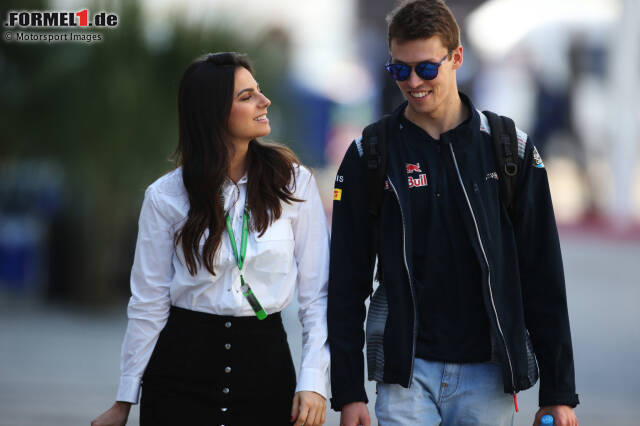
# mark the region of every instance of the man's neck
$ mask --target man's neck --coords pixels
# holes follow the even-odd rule
[[[424,130],[433,138],[437,140],[440,139],[440,135],[456,127],[465,121],[468,117],[470,113],[468,107],[464,104],[456,91],[454,96],[444,102],[435,110],[429,113],[418,113],[408,106],[404,112],[406,118]]]

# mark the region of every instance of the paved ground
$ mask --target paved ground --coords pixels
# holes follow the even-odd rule
[[[110,405],[115,395],[118,379],[118,360],[120,344],[125,327],[125,308],[95,312],[14,300],[0,294],[0,426],[65,426],[88,425],[92,418]],[[586,237],[568,236],[562,240],[565,259],[570,313],[572,321],[578,387],[582,402],[577,411],[582,426],[607,424],[621,426],[639,425],[640,409],[637,404],[640,393],[640,279],[638,275],[640,259],[640,242],[623,242]],[[519,400],[521,411],[516,417],[518,425],[530,425],[536,408],[537,390],[531,390],[520,394]],[[284,314],[294,358],[299,363],[300,335],[294,306]],[[338,417],[331,412],[326,425],[338,425]],[[134,408],[128,424],[137,425],[138,413]],[[369,386],[369,397],[373,400],[376,395]]]

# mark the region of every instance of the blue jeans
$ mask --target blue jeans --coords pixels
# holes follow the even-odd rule
[[[428,361],[415,358],[414,373],[411,385],[408,389],[396,384],[377,383],[377,398],[375,407],[376,415],[381,426],[390,426],[394,425],[453,426],[471,425],[478,426],[513,426],[515,409],[512,395],[504,393],[501,366],[493,363],[458,364]]]

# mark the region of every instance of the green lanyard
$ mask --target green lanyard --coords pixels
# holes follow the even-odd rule
[[[243,216],[242,233],[241,244],[241,251],[238,255],[237,244],[236,246],[235,236],[229,215],[228,213],[225,218],[226,220],[226,225],[234,255],[238,266],[239,270],[242,270],[246,254],[247,243],[248,237],[248,216],[245,210]]]
[[[240,253],[238,253],[235,236],[229,215],[228,213],[225,218],[228,234],[236,262],[240,271],[242,271],[246,254],[248,235],[248,216],[246,210],[244,211],[243,216],[242,232]],[[245,282],[242,273],[240,274],[241,284],[241,290],[259,320],[264,320],[267,316],[265,311],[259,302],[248,283]]]

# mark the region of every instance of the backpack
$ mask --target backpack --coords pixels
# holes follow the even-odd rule
[[[365,165],[365,178],[369,202],[368,209],[372,221],[373,235],[373,241],[370,254],[371,269],[373,269],[379,249],[379,218],[384,193],[387,164],[387,135],[390,116],[386,115],[379,120],[365,127],[362,133],[362,143]],[[513,217],[514,202],[518,170],[518,143],[516,127],[512,119],[484,110],[484,115],[488,118],[493,144],[494,157],[499,177],[500,197],[508,212],[510,217]],[[381,275],[381,267],[377,268],[376,280],[380,281]]]

